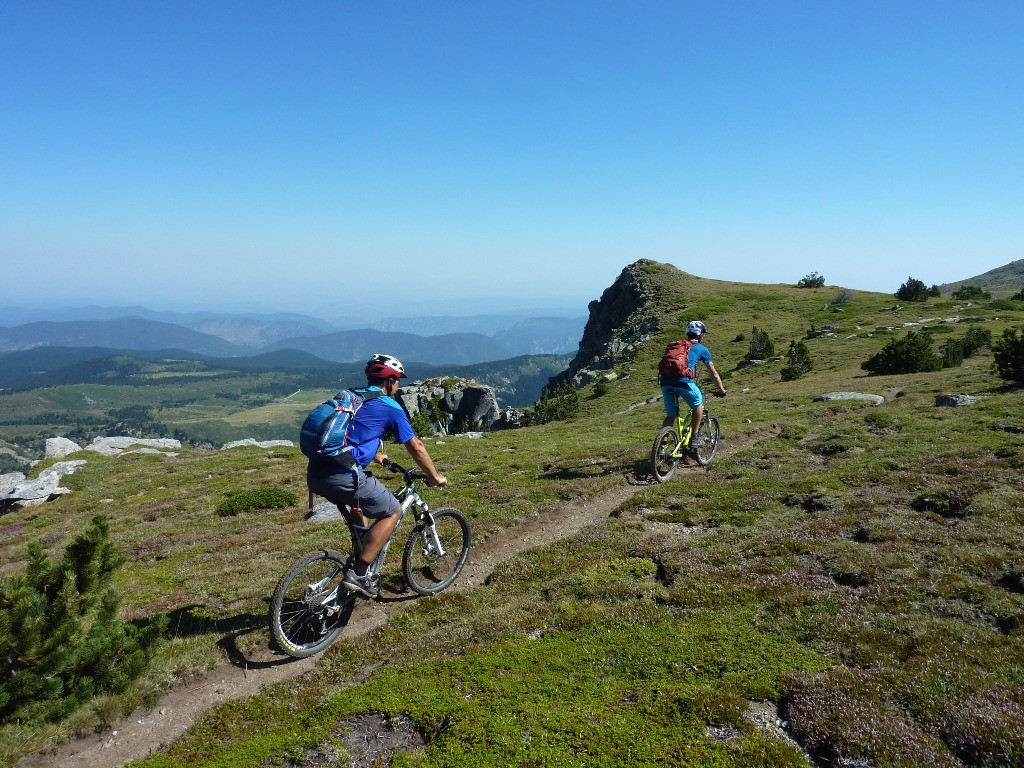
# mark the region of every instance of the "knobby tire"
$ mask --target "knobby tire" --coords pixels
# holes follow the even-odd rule
[[[315,655],[330,646],[341,632],[350,618],[357,597],[341,585],[346,569],[347,556],[324,550],[307,556],[281,578],[272,594],[269,619],[272,637],[276,646],[286,654],[299,658]]]
[[[444,557],[437,555],[428,526],[422,522],[417,524],[406,544],[403,559],[403,570],[409,585],[418,594],[425,595],[436,594],[452,584],[465,565],[471,546],[471,534],[468,519],[459,511],[452,508],[445,508],[432,513],[436,530],[445,551]]]
[[[680,441],[677,432],[672,426],[662,427],[652,447],[651,460],[653,474],[657,481],[663,483],[671,479],[675,473],[679,460],[671,455]]]
[[[699,437],[703,438],[703,444],[698,448],[694,450],[694,456],[697,462],[701,466],[707,466],[712,460],[716,454],[720,439],[720,427],[718,419],[713,416],[705,416],[699,428],[698,433]]]

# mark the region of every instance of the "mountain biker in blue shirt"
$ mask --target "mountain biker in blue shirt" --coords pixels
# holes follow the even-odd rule
[[[692,410],[692,421],[687,443],[692,448],[698,447],[699,443],[698,429],[704,412],[702,392],[693,378],[685,377],[677,378],[662,376],[658,379],[662,389],[664,407],[667,415],[662,425],[671,427],[679,414],[678,396],[682,398]],[[690,347],[687,354],[688,366],[695,374],[699,363],[705,364],[718,390],[718,396],[722,397],[726,396],[726,390],[718,373],[713,364],[710,351],[702,342],[707,329],[703,321],[695,320],[689,322],[686,328],[686,338],[694,342]]]
[[[405,446],[417,465],[427,476],[428,485],[436,487],[445,485],[448,479],[438,472],[421,440],[416,436],[402,407],[394,398],[399,388],[399,381],[407,376],[400,361],[390,355],[374,354],[366,365],[367,389],[358,391],[371,393],[373,399],[367,399],[355,414],[349,428],[346,442],[354,447],[350,454],[353,460],[347,467],[331,461],[310,459],[307,469],[307,483],[310,490],[339,506],[347,505],[361,511],[362,516],[374,521],[362,540],[362,549],[353,566],[346,573],[343,584],[371,598],[379,594],[379,583],[367,575],[367,569],[389,539],[398,521],[399,501],[384,484],[364,470],[374,461],[382,464],[388,459],[383,449],[383,435],[390,433]]]

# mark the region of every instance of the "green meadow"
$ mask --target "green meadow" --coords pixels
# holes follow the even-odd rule
[[[484,584],[420,599],[366,636],[342,635],[310,674],[213,709],[174,744],[134,764],[140,768],[296,766],[331,747],[345,763],[344,735],[353,719],[368,712],[410,721],[423,743],[394,757],[395,766],[804,766],[808,754],[820,764],[887,766],[1024,766],[1024,392],[992,373],[992,350],[985,348],[958,366],[928,373],[869,377],[860,365],[894,338],[927,326],[935,348],[977,326],[1000,338],[1004,329],[1024,327],[1024,303],[1004,301],[899,303],[893,296],[852,291],[837,306],[841,288],[737,284],[703,279],[645,261],[653,304],[619,331],[639,352],[614,366],[615,380],[584,388],[576,418],[470,438],[427,439],[429,450],[451,481],[448,490],[423,492],[433,506],[456,506],[470,516],[477,548],[501,531],[540,518],[555,531],[572,508],[625,488],[625,500],[593,527],[501,562]],[[99,698],[64,722],[0,725],[1,764],[99,729],[217,665],[227,644],[243,655],[266,644],[267,599],[284,568],[311,549],[342,546],[348,535],[340,525],[305,523],[304,461],[296,448],[223,450],[183,449],[177,457],[73,455],[89,462],[63,481],[74,492],[53,503],[0,515],[0,576],[23,569],[29,541],[41,541],[54,558],[96,513],[106,514],[117,549],[128,558],[117,574],[123,617],[142,623],[159,613],[171,617],[153,668],[126,693]],[[722,423],[721,453],[707,469],[685,466],[663,486],[650,481],[649,451],[663,414],[655,372],[662,349],[694,317],[707,322],[709,347],[730,394],[709,404]],[[202,401],[184,403],[207,379],[176,377],[166,389],[147,384],[138,405],[162,398],[152,417],[171,428],[203,418]],[[99,385],[68,386],[0,398],[0,422],[45,411],[52,398],[82,397],[83,410],[114,395]],[[257,438],[262,424],[298,423],[316,395],[280,396],[222,417]],[[754,327],[767,331],[779,356],[798,340],[807,345],[814,367],[798,380],[782,381],[780,361],[744,365]],[[296,505],[220,517],[217,506],[241,492],[264,486],[293,492]],[[752,704],[768,702],[793,741],[778,740],[746,716]],[[816,399],[836,390],[883,395],[885,402]],[[936,405],[946,393],[979,398],[962,408]],[[397,586],[400,557],[391,552],[389,580]],[[121,408],[136,403],[120,388]]]

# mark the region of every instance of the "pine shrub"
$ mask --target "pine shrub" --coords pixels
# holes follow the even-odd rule
[[[809,351],[804,341],[791,343],[787,356],[787,365],[781,369],[781,375],[783,381],[790,381],[799,378],[814,368]]]
[[[1007,379],[1015,383],[1024,385],[1024,336],[1018,337],[1017,329],[1006,329],[1003,334],[1002,339],[996,342],[992,346],[994,357],[993,370],[1002,378]]]
[[[861,367],[873,375],[886,375],[936,371],[942,368],[944,360],[932,351],[931,340],[928,334],[910,332],[903,338],[891,340],[880,352],[862,363]]]
[[[942,364],[944,368],[956,367],[963,363],[964,357],[964,343],[962,339],[948,339],[940,348],[940,352],[942,356]]]
[[[805,276],[798,281],[797,286],[799,288],[815,288],[822,287],[825,282],[824,276],[820,275],[816,272],[812,272]]]
[[[420,409],[411,417],[410,423],[415,433],[421,437],[434,435],[436,432],[432,418],[426,410]]]
[[[766,359],[774,355],[774,346],[767,332],[754,326],[747,356],[747,360],[761,360]]]
[[[976,300],[984,300],[991,299],[991,294],[978,286],[966,285],[956,290],[952,294],[952,299],[963,301]]]
[[[109,525],[104,515],[97,515],[79,536],[68,545],[60,563],[52,563],[37,541],[28,546],[28,564],[25,572],[0,579],[0,657],[8,671],[0,681],[0,723],[39,723],[64,719],[96,695],[124,692],[147,668],[167,623],[163,615],[141,627],[117,619],[120,597],[113,587],[116,571],[125,561],[109,539]]]
[[[930,288],[926,287],[924,282],[909,276],[907,281],[901,285],[895,293],[895,297],[903,301],[924,302],[930,297],[937,297],[941,295],[938,286],[934,285]]]
[[[971,327],[965,334],[963,340],[963,352],[964,358],[972,357],[975,353],[987,347],[991,347],[992,337],[991,330],[977,327]]]

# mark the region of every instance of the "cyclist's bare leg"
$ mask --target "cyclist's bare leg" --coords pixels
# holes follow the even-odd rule
[[[698,430],[704,411],[703,404],[702,404],[693,409],[692,413],[691,432],[690,430],[691,439],[698,434]]]
[[[394,514],[388,517],[375,520],[364,536],[361,552],[358,559],[363,566],[369,566],[380,552],[392,534],[398,522],[400,515]]]

